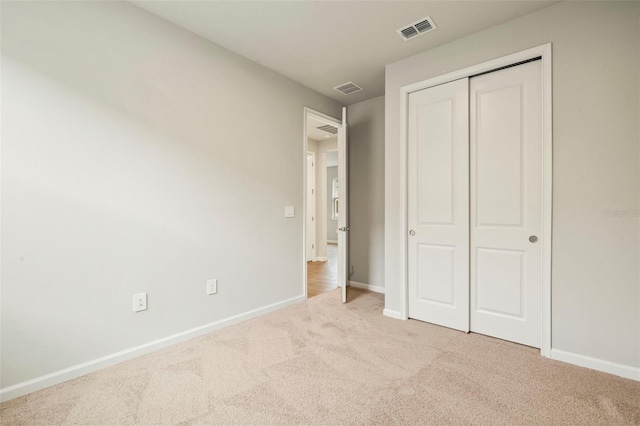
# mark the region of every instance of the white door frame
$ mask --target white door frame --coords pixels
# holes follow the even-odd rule
[[[459,79],[465,78],[540,57],[542,64],[543,152],[542,239],[542,305],[541,356],[551,357],[551,256],[552,220],[552,67],[552,54],[551,43],[546,44],[443,75],[401,87],[400,92],[400,119],[402,124],[400,132],[400,194],[403,201],[400,206],[400,225],[401,293],[401,303],[400,319],[408,320],[408,218],[407,177],[408,165],[407,161],[408,141],[408,99],[410,93]]]
[[[312,220],[309,222],[308,214],[309,203],[313,203],[313,209],[317,212],[316,180],[316,170],[315,166],[316,158],[316,153],[313,151],[307,151],[307,159],[306,166],[307,164],[306,175],[307,197],[305,201],[305,207],[307,207],[307,211],[305,213],[305,219],[306,223],[305,230],[307,230],[307,243],[310,237],[312,240],[312,247],[305,246],[307,251],[305,256],[307,261],[317,261],[317,232],[315,219],[317,214],[313,216]],[[311,157],[312,169],[311,174],[308,168],[309,157]],[[312,191],[311,199],[308,197],[309,189],[313,190]],[[312,188],[308,188],[310,184]],[[308,231],[310,227],[312,231]]]
[[[306,300],[308,298],[307,289],[307,262],[306,258],[307,240],[306,224],[307,210],[307,157],[308,149],[307,126],[307,118],[312,117],[323,122],[340,127],[342,126],[342,121],[304,106],[303,113],[303,174],[302,187],[303,195],[302,230],[303,234],[302,247],[303,277],[302,278],[303,287],[302,292]]]

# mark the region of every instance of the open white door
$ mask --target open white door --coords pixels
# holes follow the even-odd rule
[[[342,116],[342,125],[338,131],[338,230],[338,284],[342,289],[342,302],[346,304],[347,298],[348,272],[348,237],[349,233],[348,216],[348,160],[347,156],[348,152],[347,127],[347,111],[345,106]]]

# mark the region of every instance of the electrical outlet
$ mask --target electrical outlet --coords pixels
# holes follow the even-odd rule
[[[294,206],[285,206],[285,217],[287,218],[291,218],[295,217],[295,210]]]
[[[147,293],[138,293],[133,296],[133,311],[136,312],[147,310]]]
[[[207,283],[207,295],[217,294],[217,279],[208,279],[206,285]]]

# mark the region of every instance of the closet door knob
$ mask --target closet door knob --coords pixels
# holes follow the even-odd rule
[[[532,243],[536,243],[538,241],[538,237],[534,235],[533,235],[529,237],[529,241]]]
[[[409,233],[410,236],[414,236],[415,235],[415,231],[414,230],[410,230]]]

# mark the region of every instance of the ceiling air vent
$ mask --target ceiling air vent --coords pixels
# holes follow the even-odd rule
[[[437,28],[435,24],[431,18],[428,16],[406,27],[397,30],[397,33],[406,41]]]
[[[364,89],[351,81],[348,82],[344,83],[334,87],[334,91],[335,90],[345,95],[348,95],[362,90]]]
[[[329,125],[323,125],[316,128],[318,129],[334,135],[337,134],[338,130],[337,127]]]

